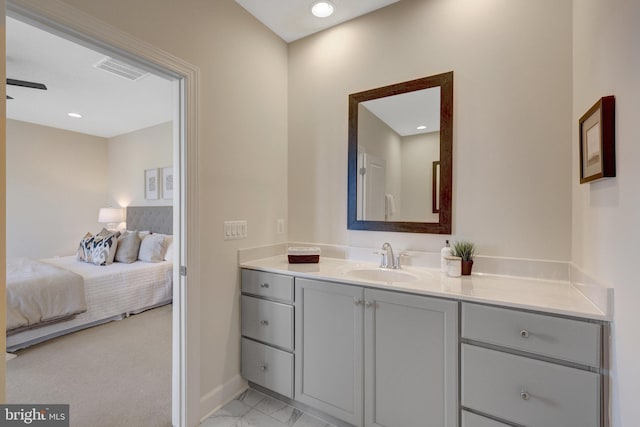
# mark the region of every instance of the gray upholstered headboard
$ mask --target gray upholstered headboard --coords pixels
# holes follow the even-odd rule
[[[126,207],[126,225],[128,230],[133,230],[144,231],[148,230],[154,233],[169,234],[173,234],[173,206],[167,206],[130,207]]]

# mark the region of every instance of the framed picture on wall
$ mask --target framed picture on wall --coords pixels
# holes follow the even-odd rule
[[[158,168],[154,169],[146,169],[144,174],[145,178],[145,199],[152,200],[157,200],[159,197],[159,179]]]
[[[440,161],[433,161],[432,164],[432,213],[439,213],[440,211],[439,207],[440,193]]]
[[[604,178],[616,176],[615,153],[615,96],[607,96],[602,98],[587,111],[579,120],[580,184]]]
[[[163,167],[162,170],[162,199],[173,199],[173,188],[174,182],[173,167]]]

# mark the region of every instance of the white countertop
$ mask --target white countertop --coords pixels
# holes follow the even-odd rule
[[[349,270],[362,269],[375,269],[379,267],[375,264],[334,258],[321,257],[319,264],[289,264],[285,255],[271,257],[250,261],[241,262],[239,267],[301,277],[418,294],[511,307],[590,319],[610,321],[606,315],[569,282],[476,274],[459,278],[449,277],[437,270],[419,267],[403,267],[402,271],[415,275],[419,279],[411,282],[388,282],[363,280],[349,274]]]

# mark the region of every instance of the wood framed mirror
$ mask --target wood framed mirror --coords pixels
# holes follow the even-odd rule
[[[436,75],[356,93],[349,95],[348,172],[348,229],[443,234],[451,234],[452,208],[453,71]],[[434,173],[434,162],[438,162],[438,177]]]

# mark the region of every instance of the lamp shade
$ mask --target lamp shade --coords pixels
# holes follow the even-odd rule
[[[119,208],[100,208],[98,222],[101,223],[119,223],[124,221],[123,209]]]

